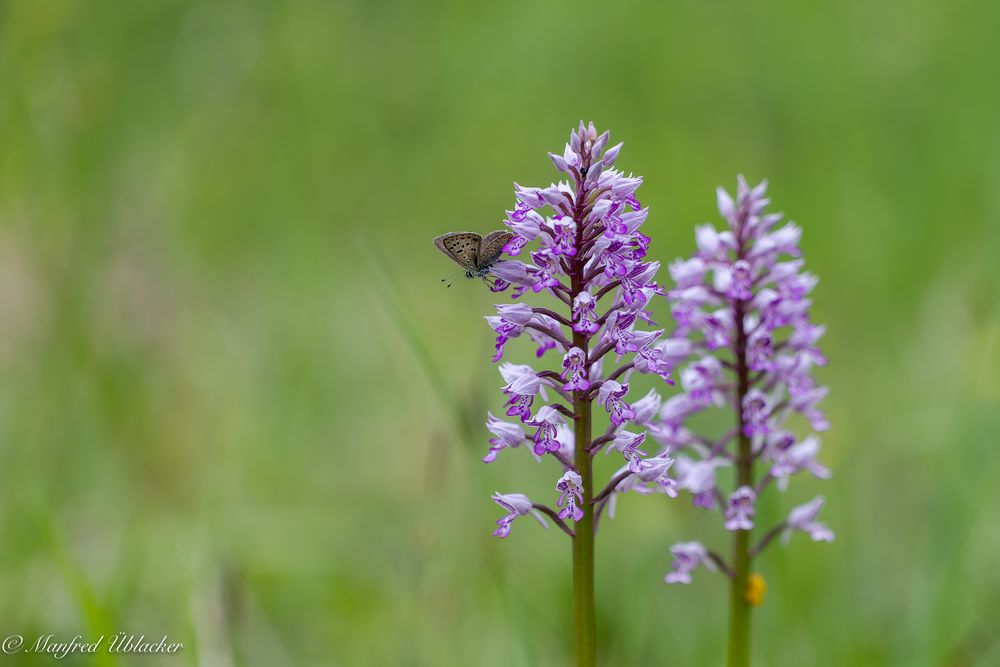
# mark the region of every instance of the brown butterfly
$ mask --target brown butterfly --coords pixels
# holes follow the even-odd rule
[[[464,269],[466,278],[481,278],[485,280],[493,266],[501,255],[504,247],[514,236],[510,230],[497,230],[483,237],[479,234],[471,232],[458,232],[444,234],[435,238],[434,243],[441,251],[452,259]]]

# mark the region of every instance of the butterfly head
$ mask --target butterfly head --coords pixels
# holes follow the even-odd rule
[[[469,279],[474,279],[478,278],[485,279],[491,272],[492,268],[492,264],[486,266],[470,268],[465,273],[465,277]]]

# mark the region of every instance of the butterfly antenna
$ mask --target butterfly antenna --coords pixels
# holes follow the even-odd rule
[[[450,288],[454,283],[463,273],[460,271],[447,277],[441,279],[441,283],[447,283],[446,286]]]

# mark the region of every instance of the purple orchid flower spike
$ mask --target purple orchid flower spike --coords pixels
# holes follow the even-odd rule
[[[512,235],[491,267],[497,292],[509,295],[511,302],[499,304],[486,319],[496,336],[494,362],[504,359],[510,343],[523,336],[532,340],[538,366],[502,362],[504,405],[500,411],[509,421],[489,415],[490,447],[483,461],[494,462],[501,451],[525,445],[538,461],[558,464],[556,508],[513,494],[493,497],[508,513],[498,522],[497,536],[505,536],[514,518],[538,511],[573,539],[575,652],[581,664],[593,664],[595,653],[593,581],[594,536],[597,520],[614,499],[616,489],[675,497],[677,490],[665,444],[652,432],[659,427],[662,400],[655,389],[631,405],[628,399],[630,377],[637,372],[672,384],[672,369],[688,355],[681,338],[669,344],[662,329],[651,328],[650,301],[666,292],[656,281],[660,263],[647,260],[653,240],[640,230],[650,214],[635,193],[644,180],[615,167],[623,151],[621,142],[608,149],[609,133],[598,133],[593,124],[579,123],[563,150],[548,155],[563,180],[540,188],[514,183],[514,202],[504,220]],[[592,458],[606,447],[621,452],[626,465],[602,487],[595,487]],[[595,402],[609,413],[611,425],[604,433],[593,433]],[[517,300],[530,292],[534,306]]]
[[[702,545],[677,544],[674,569],[667,577],[667,582],[690,582],[690,571],[700,563],[711,562],[730,578],[732,590],[730,665],[748,665],[750,606],[762,602],[762,579],[750,572],[751,563],[776,536],[802,530],[819,542],[833,538],[828,528],[816,520],[823,498],[794,509],[787,519],[770,529],[752,546],[757,500],[772,483],[783,491],[792,477],[805,471],[820,479],[830,477],[830,470],[818,462],[820,441],[813,433],[800,439],[788,429],[788,417],[795,415],[815,433],[831,427],[820,405],[829,391],[814,380],[814,369],[827,363],[817,344],[826,329],[810,321],[811,293],[819,281],[805,270],[799,247],[803,229],[793,224],[781,225],[782,215],[767,212],[766,182],[751,188],[740,176],[735,198],[721,188],[716,192],[719,211],[726,224],[722,231],[708,224],[695,227],[696,254],[670,264],[669,271],[676,284],[669,297],[677,329],[670,343],[684,393],[662,403],[659,423],[648,426],[653,438],[677,451],[677,486],[693,495],[694,505],[721,510],[725,529],[732,531],[732,564]],[[729,411],[732,428],[720,434],[704,435],[689,425],[693,416],[708,410]],[[731,467],[736,476],[728,497],[719,488],[720,466]],[[626,347],[629,334],[619,333]],[[674,343],[683,338],[688,347]]]

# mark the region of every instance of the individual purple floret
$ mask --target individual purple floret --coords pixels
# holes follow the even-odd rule
[[[578,522],[585,514],[579,506],[583,501],[583,481],[580,475],[573,471],[567,471],[556,484],[556,489],[561,492],[556,505],[562,508],[558,514],[559,519],[571,519]]]
[[[625,430],[621,430],[615,435],[615,439],[611,442],[606,451],[616,450],[621,452],[627,463],[628,471],[638,474],[652,465],[645,458],[648,454],[644,451],[639,449],[647,438],[647,432],[636,434]]]
[[[533,449],[535,454],[540,456],[548,452],[560,452],[560,444],[557,438],[557,427],[565,421],[556,410],[549,406],[542,406],[532,420],[528,421],[529,425],[538,427],[532,439],[535,444]]]
[[[663,579],[668,583],[681,583],[688,584],[692,582],[691,573],[699,566],[704,566],[710,570],[715,570],[716,568],[704,546],[698,542],[676,543],[670,550],[674,559],[671,572],[667,573]]]
[[[533,317],[532,309],[524,304],[497,305],[497,315],[486,317],[487,321],[497,334],[495,347],[496,353],[493,358],[494,362],[499,361],[503,354],[504,347],[508,340],[519,335],[524,331],[524,327]]]
[[[542,380],[536,375],[530,366],[507,363],[502,363],[499,368],[500,372],[507,384],[502,391],[508,396],[506,416],[519,416],[522,421],[526,421],[530,418],[532,406],[535,396],[541,393],[544,401],[546,397]]]
[[[498,527],[493,534],[498,537],[502,538],[509,535],[512,522],[520,516],[530,515],[538,521],[544,528],[548,526],[541,514],[534,508],[528,497],[521,494],[505,494],[493,493],[492,499],[508,513],[496,522]]]
[[[592,295],[586,291],[582,291],[575,298],[573,304],[573,330],[579,333],[591,335],[599,331],[600,327],[597,321],[597,317],[595,312],[596,302]]]
[[[763,392],[756,388],[751,390],[743,396],[741,402],[742,406],[743,434],[749,437],[756,435],[763,435],[769,433],[768,420],[770,414],[771,406],[767,395]]]
[[[525,432],[519,424],[512,424],[496,418],[493,414],[488,412],[487,429],[496,437],[489,439],[490,447],[488,453],[482,458],[483,462],[488,463],[495,461],[499,452],[504,449],[517,447],[525,441]]]
[[[818,497],[808,503],[798,506],[791,511],[785,522],[781,541],[787,543],[790,538],[792,532],[796,530],[806,532],[815,541],[833,541],[834,535],[830,529],[824,524],[816,521],[816,517],[824,505],[824,497]]]
[[[730,531],[743,530],[750,530],[754,527],[752,519],[755,511],[756,494],[750,486],[742,486],[731,494],[725,514],[725,528]]]
[[[624,385],[612,380],[606,380],[602,384],[598,393],[598,399],[605,407],[610,416],[611,421],[615,426],[619,426],[630,420],[636,419],[636,412],[627,403],[622,400],[629,390],[629,384]]]
[[[585,391],[589,389],[591,385],[589,378],[589,370],[586,363],[586,353],[581,349],[577,347],[573,347],[565,355],[563,361],[563,372],[560,377],[567,382],[563,383],[562,390],[570,392],[576,390]]]
[[[819,439],[815,436],[811,436],[800,442],[796,442],[795,437],[787,432],[780,432],[777,438],[769,439],[766,448],[765,457],[774,462],[768,474],[776,480],[777,487],[781,490],[786,489],[789,478],[800,471],[808,471],[816,477],[824,479],[829,478],[831,474],[830,470],[816,461],[820,446]]]

